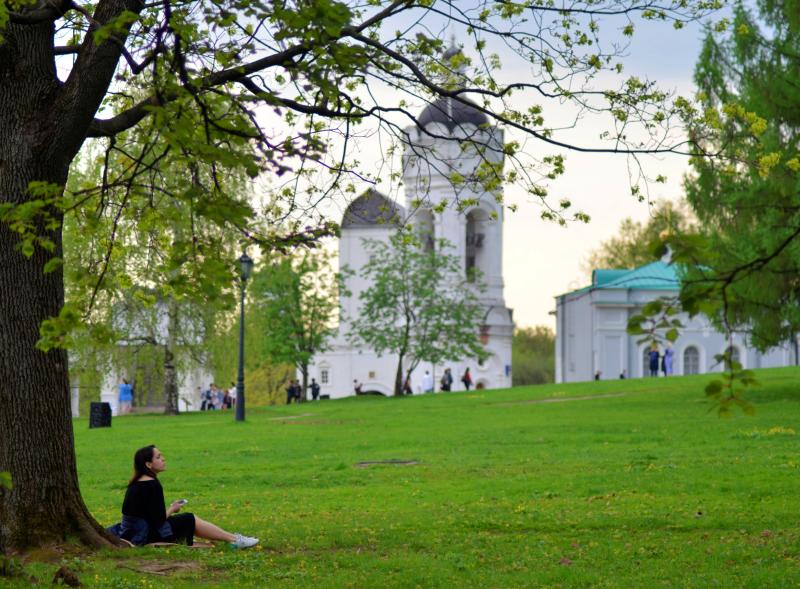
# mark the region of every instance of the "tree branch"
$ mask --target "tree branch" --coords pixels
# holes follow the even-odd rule
[[[115,38],[96,44],[94,34],[87,34],[78,52],[78,57],[61,91],[53,114],[65,128],[74,129],[73,133],[64,134],[63,144],[54,145],[53,149],[68,156],[77,152],[86,137],[86,131],[106,94],[118,64],[131,25],[129,22]],[[108,25],[125,12],[140,13],[143,5],[141,0],[100,0],[93,16],[94,21],[101,26]]]
[[[214,73],[194,81],[189,81],[196,92],[233,82],[240,82],[250,75],[273,67],[293,65],[295,59],[304,55],[316,45],[329,43],[337,39],[331,38],[312,43],[306,41],[274,54],[255,61]],[[88,137],[97,137],[110,136],[126,130],[134,126],[148,114],[146,106],[154,106],[176,99],[176,94],[162,95],[160,103],[155,97],[151,97],[110,119],[95,119],[89,127]],[[356,26],[343,28],[338,38],[351,37],[391,16],[400,9],[405,9],[408,0],[395,0],[392,4]]]
[[[35,24],[50,21],[54,21],[61,17],[68,11],[73,8],[71,0],[45,0],[32,8],[23,8],[22,10],[9,12],[9,19],[11,23],[18,24]]]

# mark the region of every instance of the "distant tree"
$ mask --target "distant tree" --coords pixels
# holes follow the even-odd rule
[[[81,371],[98,370],[119,362],[118,345],[139,351],[145,346],[157,347],[162,357],[160,374],[166,414],[178,414],[178,382],[183,366],[205,362],[201,347],[218,314],[233,306],[230,265],[239,253],[239,238],[202,216],[196,217],[190,199],[174,198],[178,194],[195,198],[210,197],[208,171],[165,152],[156,167],[148,160],[148,172],[140,174],[135,187],[114,182],[131,163],[123,148],[123,154],[99,156],[97,150],[90,150],[74,165],[68,188],[81,198],[96,199],[105,176],[104,200],[95,210],[84,210],[67,217],[63,227],[66,301],[60,322],[45,322],[39,346],[45,348],[68,344]],[[242,203],[250,192],[247,178],[233,170],[217,181],[216,189],[234,195]],[[148,141],[153,130],[148,124],[129,132],[127,149]],[[100,349],[108,366],[85,366],[98,358],[90,351]],[[140,207],[153,207],[153,212],[143,212]]]
[[[688,200],[702,224],[702,231],[676,238],[675,249],[690,263],[681,296],[689,310],[706,312],[720,328],[748,332],[753,345],[762,350],[794,339],[800,329],[800,136],[800,104],[798,52],[800,45],[800,1],[779,0],[754,4],[752,9],[738,3],[730,28],[724,33],[708,34],[695,71],[701,105],[694,133],[699,157],[691,159],[694,172],[685,182]]]
[[[447,251],[452,247],[444,240],[436,240],[431,248],[428,240],[409,230],[398,230],[387,242],[363,240],[370,259],[362,268],[361,275],[370,285],[360,296],[361,305],[358,318],[347,318],[349,337],[353,344],[369,347],[379,354],[390,352],[398,355],[394,389],[395,395],[403,395],[403,382],[422,361],[436,363],[447,360],[456,361],[466,358],[485,358],[489,356],[479,342],[479,325],[484,312],[477,295],[481,288],[480,277],[465,279],[461,259]]]
[[[514,386],[549,383],[554,382],[555,372],[555,335],[552,329],[546,326],[537,326],[533,327],[518,328],[514,331],[512,347],[512,380]]]
[[[294,364],[274,363],[265,355],[264,346],[261,340],[270,335],[257,328],[257,317],[251,305],[246,305],[245,368],[245,385],[247,406],[275,405],[285,398],[285,383],[296,371]],[[214,382],[226,387],[235,385],[238,361],[239,313],[238,309],[231,312],[218,315],[218,320],[208,334],[204,342],[204,347],[207,353],[207,366],[210,370]]]
[[[800,3],[796,0],[772,0],[753,3],[737,3],[728,25],[708,32],[695,70],[698,106],[686,112],[694,151],[691,161],[693,172],[685,180],[686,198],[700,223],[696,230],[675,233],[667,242],[683,272],[681,290],[676,300],[655,303],[631,326],[635,331],[648,320],[652,326],[671,306],[694,315],[704,313],[729,339],[727,351],[715,357],[726,368],[721,379],[708,383],[706,394],[718,402],[719,413],[726,414],[734,407],[752,411],[743,394],[756,380],[733,356],[733,333],[746,333],[749,343],[761,350],[792,341],[796,362],[799,356],[796,339],[800,326],[800,97],[797,83],[800,76]]]
[[[251,303],[251,330],[259,332],[257,339],[262,355],[273,363],[286,363],[294,365],[302,374],[302,399],[306,399],[308,383],[308,366],[314,355],[327,349],[328,341],[335,331],[333,323],[338,308],[339,276],[332,271],[329,254],[325,251],[304,249],[290,255],[268,260],[254,276],[250,287]]]
[[[595,269],[632,269],[657,260],[655,246],[660,243],[666,235],[687,230],[693,226],[693,217],[685,202],[657,201],[653,206],[648,220],[644,223],[627,217],[621,223],[617,235],[607,240],[589,254],[582,266],[588,275]]]

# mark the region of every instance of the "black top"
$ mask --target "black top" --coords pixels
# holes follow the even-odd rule
[[[157,530],[167,520],[163,489],[158,479],[142,481],[137,481],[128,486],[122,508],[122,515],[139,517],[147,521],[151,531]]]

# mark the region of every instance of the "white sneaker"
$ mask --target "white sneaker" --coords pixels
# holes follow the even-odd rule
[[[235,548],[239,549],[248,548],[255,546],[259,542],[258,538],[244,536],[239,533],[235,534],[235,540],[230,544]]]

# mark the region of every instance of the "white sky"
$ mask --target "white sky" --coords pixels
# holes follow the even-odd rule
[[[504,271],[506,304],[513,309],[516,324],[520,327],[542,324],[555,327],[554,317],[548,314],[555,306],[553,296],[587,285],[589,279],[580,268],[588,254],[603,241],[615,235],[621,221],[628,216],[636,220],[645,220],[649,213],[648,204],[638,202],[630,193],[626,156],[572,153],[567,153],[566,174],[552,183],[551,193],[554,197],[569,196],[575,207],[588,213],[592,219],[588,225],[572,222],[567,228],[539,221],[537,217],[538,208],[524,203],[517,212],[507,214],[504,231]],[[700,47],[702,32],[698,25],[678,32],[663,23],[639,23],[626,62],[626,72],[657,80],[661,88],[676,90],[679,94],[691,95],[693,69]],[[688,168],[685,156],[670,155],[643,159],[649,175],[665,174],[669,181],[665,184],[650,183],[650,198],[655,199],[678,199],[682,194],[681,181]],[[578,132],[589,142],[596,137],[598,127],[588,125]],[[513,196],[513,188],[506,193]]]

